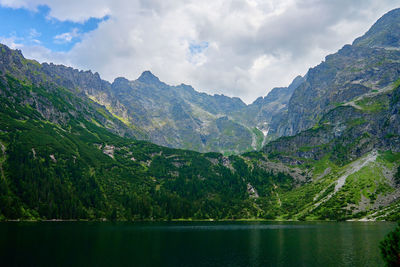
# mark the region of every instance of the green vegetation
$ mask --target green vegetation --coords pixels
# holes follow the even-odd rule
[[[389,267],[400,266],[400,222],[397,227],[385,237],[385,238],[379,245],[382,257],[385,263],[385,265]]]
[[[28,86],[11,77],[7,77],[1,84],[0,119],[0,142],[6,148],[0,162],[2,176],[0,183],[0,218],[33,220],[42,219],[94,219],[107,218],[111,220],[150,220],[190,218],[201,219],[274,218],[274,214],[261,207],[269,205],[272,191],[289,191],[293,186],[293,177],[280,173],[273,173],[251,164],[257,160],[251,158],[248,164],[239,156],[224,157],[218,153],[201,154],[196,152],[167,148],[118,136],[106,129],[105,123],[113,118],[105,110],[76,97],[68,91],[61,88],[51,91],[45,87]],[[258,192],[260,198],[250,198],[248,190],[248,183]],[[34,95],[37,101],[31,101]]]
[[[399,137],[395,129],[390,129],[390,119],[396,119],[391,112],[397,108],[398,90],[365,98],[356,102],[357,107],[345,106],[338,101],[328,113],[318,112],[307,114],[314,127],[291,137],[282,137],[265,146],[262,152],[253,151],[238,155],[239,151],[247,151],[252,147],[261,148],[264,137],[261,131],[237,123],[217,110],[205,112],[210,106],[200,102],[196,112],[202,111],[210,119],[203,121],[186,112],[190,107],[182,103],[169,107],[172,117],[164,116],[153,119],[135,106],[131,106],[133,111],[128,117],[117,107],[104,107],[87,97],[81,89],[60,87],[38,69],[40,65],[22,58],[21,64],[30,65],[29,75],[12,66],[15,76],[0,74],[0,220],[16,219],[33,220],[51,219],[168,220],[193,219],[208,219],[331,220],[342,220],[354,218],[374,218],[378,220],[397,220],[400,213],[400,201],[393,201],[400,183],[400,153],[380,151],[377,158],[363,164],[363,156],[375,149],[391,149]],[[160,139],[164,138],[166,144],[181,144],[186,148],[209,151],[218,150],[224,153],[201,153],[164,147],[133,139],[128,136],[146,136],[145,132],[136,124],[145,121],[151,121]],[[196,136],[199,124],[208,124],[211,130]],[[333,62],[324,74],[328,78],[335,74]],[[337,190],[338,179],[344,177],[345,183]],[[324,99],[321,94],[315,101],[320,102]]]
[[[397,169],[397,171],[394,177],[396,185],[400,185],[400,165]]]
[[[256,148],[261,150],[262,146],[264,139],[264,134],[259,130],[257,128],[253,128],[252,130],[256,137]]]
[[[381,111],[387,109],[389,103],[388,102],[387,98],[381,97],[379,99],[373,98],[364,98],[360,100],[355,102],[356,104],[357,105],[361,107],[363,111],[371,112],[372,113],[376,113]]]
[[[330,169],[332,171],[337,169],[337,167],[330,159],[331,155],[327,154],[320,160],[316,161],[313,165],[313,171],[314,177],[316,177],[323,174],[326,170]]]
[[[26,85],[11,77],[6,77],[1,86],[2,95],[0,105],[1,114],[0,121],[0,141],[5,152],[0,158],[1,181],[0,186],[0,219],[22,219],[29,220],[52,219],[94,219],[107,218],[111,220],[224,219],[258,219],[303,220],[326,219],[341,220],[367,214],[353,209],[365,198],[372,203],[377,197],[393,192],[382,172],[381,165],[391,169],[397,167],[400,157],[398,153],[386,152],[380,154],[376,163],[368,165],[350,176],[344,187],[325,202],[315,205],[333,194],[336,178],[350,166],[334,160],[340,153],[347,156],[349,146],[343,146],[343,150],[334,149],[319,160],[297,158],[305,162],[300,168],[305,178],[307,170],[312,170],[313,182],[295,180],[288,171],[283,172],[271,171],[267,166],[265,154],[258,152],[250,152],[242,155],[226,157],[219,153],[202,153],[162,147],[149,143],[121,137],[110,132],[107,127],[110,121],[118,121],[103,108],[92,104],[91,100],[84,100],[61,88],[52,91],[44,86]],[[316,147],[304,146],[299,151],[307,152]],[[364,120],[353,120],[353,125],[360,125]],[[269,153],[268,158],[273,158],[275,154]],[[397,207],[393,206],[394,214]]]
[[[400,85],[400,78],[396,80],[393,84],[393,89],[395,89],[399,87]]]
[[[337,107],[341,106],[345,103],[343,102],[337,102],[332,104],[336,107]]]

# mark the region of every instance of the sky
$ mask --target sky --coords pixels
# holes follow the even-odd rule
[[[298,75],[305,75],[309,68],[319,64],[324,58],[365,33],[380,16],[400,5],[399,0],[200,0],[4,0],[0,0],[0,42],[13,48],[22,50],[25,57],[42,62],[53,62],[99,73],[102,78],[111,82],[118,77],[125,77],[131,80],[137,79],[143,71],[149,70],[163,81],[172,85],[187,84],[202,92],[240,97],[245,103],[250,103],[260,96],[265,96],[272,88],[286,86]]]

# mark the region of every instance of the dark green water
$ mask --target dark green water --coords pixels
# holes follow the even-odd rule
[[[352,222],[334,223],[330,222],[298,223],[252,222],[191,222],[151,223],[63,222],[45,222],[41,223],[0,223],[0,261],[2,266],[325,266],[383,266],[379,253],[378,242],[396,226],[392,223],[370,223]]]

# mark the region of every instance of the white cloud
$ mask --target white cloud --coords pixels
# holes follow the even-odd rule
[[[0,37],[0,43],[4,44],[11,48],[12,49],[21,49],[22,47],[23,46],[19,43],[19,39],[17,37],[13,36],[9,37]]]
[[[72,0],[68,1],[64,0],[0,0],[0,5],[7,7],[16,8],[24,8],[36,11],[38,6],[43,5],[48,5],[51,9],[49,16],[58,19],[62,21],[68,20],[76,22],[82,22],[86,20],[91,17],[101,18],[110,13],[109,5],[110,6],[114,5],[112,0],[81,0],[83,1]]]
[[[82,40],[66,53],[51,53],[47,50],[43,50],[44,55],[40,56],[38,46],[35,50],[24,46],[23,51],[26,56],[60,62],[84,69],[91,69],[100,73],[105,79],[112,80],[118,76],[125,76],[130,79],[136,79],[143,70],[149,69],[162,80],[171,84],[187,83],[192,85],[198,90],[240,97],[247,102],[267,93],[272,87],[288,85],[293,78],[299,74],[304,75],[309,68],[319,63],[327,54],[332,53],[362,34],[383,14],[398,5],[397,1],[391,0],[251,0],[173,0],[69,0],[0,0],[1,5],[34,9],[40,4],[47,4],[51,9],[50,16],[58,19],[82,22],[91,17],[102,17],[109,14],[110,19],[100,22],[98,29],[80,36]],[[192,54],[191,45],[208,43],[208,47]],[[73,38],[70,32],[56,38],[67,41]]]
[[[64,33],[54,36],[54,41],[57,43],[68,43],[72,41],[75,38],[79,37],[80,35],[77,28],[73,28],[72,31]]]

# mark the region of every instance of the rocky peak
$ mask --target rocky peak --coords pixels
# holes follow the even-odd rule
[[[262,105],[263,101],[264,98],[260,96],[261,97],[259,97],[254,101],[253,102],[251,105]]]
[[[24,76],[24,72],[26,71],[27,67],[26,65],[30,65],[32,67],[36,67],[41,65],[37,62],[33,60],[25,60],[22,54],[21,50],[15,50],[11,49],[5,45],[1,44],[0,45],[0,73],[4,73],[7,69],[7,72],[11,74],[15,77],[20,77]]]
[[[111,85],[112,90],[115,92],[119,92],[119,93],[123,92],[127,92],[128,91],[131,89],[130,82],[129,80],[123,77],[119,77],[114,80],[114,81]]]
[[[43,73],[48,77],[46,78],[54,82],[59,85],[69,89],[79,89],[79,91],[83,91],[92,95],[96,94],[96,92],[103,91],[108,91],[110,87],[110,83],[101,79],[100,75],[96,72],[94,73],[89,70],[85,71],[76,69],[62,65],[56,65],[52,63],[43,63],[41,66]]]
[[[365,35],[361,37],[356,39],[352,44],[356,46],[377,47],[400,47],[400,8],[391,11],[387,13],[378,20],[368,31]]]
[[[296,88],[300,86],[299,85],[305,81],[303,77],[299,75],[292,82],[288,87],[277,87],[272,89],[264,98],[262,97],[257,98],[253,103],[253,104],[258,105],[260,105],[273,102],[275,101],[282,100],[281,102],[283,102],[287,102],[293,93]],[[283,101],[283,99],[281,98],[285,98],[285,101]]]
[[[162,83],[161,82],[158,77],[157,77],[149,71],[144,71],[141,75],[137,80],[143,83],[149,84],[160,83]]]
[[[186,91],[190,92],[192,93],[197,91],[190,85],[188,85],[183,83],[177,86],[176,87],[176,88],[185,90]]]
[[[236,97],[229,97],[222,94],[214,94],[214,96],[213,96],[216,101],[220,106],[224,106],[226,110],[227,109],[237,109],[244,108],[246,105],[240,98]]]
[[[17,49],[14,50],[9,48],[9,47],[5,45],[0,43],[0,53],[3,54],[9,54],[7,55],[14,54],[19,56],[23,56],[22,53],[22,51]]]
[[[131,82],[127,79],[123,77],[118,77],[116,78],[115,78],[112,84],[112,88],[115,89],[113,88],[129,87],[129,82]]]

